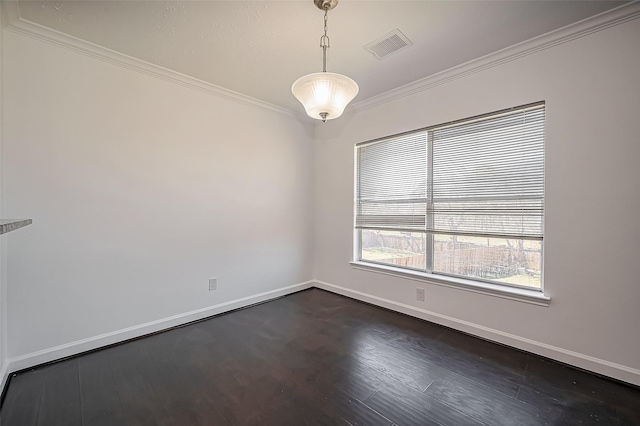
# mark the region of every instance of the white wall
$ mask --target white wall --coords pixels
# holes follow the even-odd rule
[[[4,238],[0,236],[0,393],[4,387],[7,373],[6,356],[6,315],[7,311],[6,306],[6,289],[5,268],[4,264],[6,260],[5,251],[5,245]],[[2,157],[2,136],[4,129],[2,121],[2,117],[4,110],[3,104],[2,75],[3,57],[4,53],[2,29],[3,25],[2,12],[2,3],[0,3],[0,166]],[[2,200],[0,195],[0,218],[4,218],[2,206]],[[0,192],[2,189],[2,174],[0,169]]]
[[[14,368],[44,361],[42,353],[99,336],[232,301],[252,296],[311,280],[313,259],[313,132],[288,115],[228,100],[172,83],[5,30],[3,40],[3,86],[2,194],[3,216],[33,218],[33,225],[8,236],[7,264],[8,302],[8,358],[25,360]],[[218,277],[218,291],[208,292],[208,277]]]
[[[640,166],[640,20],[636,19],[373,108],[368,109],[318,127],[315,146],[316,200],[316,279],[340,287],[332,289],[377,303],[393,307],[458,328],[640,384],[640,308],[640,272],[638,268],[640,248]],[[552,298],[549,308],[435,285],[426,284],[426,302],[415,301],[415,289],[421,283],[351,268],[348,262],[352,257],[353,187],[354,143],[541,100],[546,101],[546,197],[544,263],[545,293]]]

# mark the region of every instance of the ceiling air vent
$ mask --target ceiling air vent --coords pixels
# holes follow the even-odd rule
[[[364,49],[370,52],[380,60],[413,44],[399,29],[396,29],[374,41],[364,46]]]

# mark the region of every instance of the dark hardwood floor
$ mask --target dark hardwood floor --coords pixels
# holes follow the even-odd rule
[[[452,330],[319,290],[311,289],[256,306],[46,366],[13,377],[0,413],[1,426],[66,425],[427,425],[640,425],[640,390]]]

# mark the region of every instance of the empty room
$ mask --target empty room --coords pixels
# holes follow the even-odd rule
[[[284,1],[0,0],[0,377],[2,426],[61,425],[640,425],[640,1],[416,1],[292,0]]]

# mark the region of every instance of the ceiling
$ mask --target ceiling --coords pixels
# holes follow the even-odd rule
[[[323,12],[317,9],[311,0],[279,1],[92,1],[19,1],[20,18],[107,48],[294,111],[303,109],[290,92],[291,83],[302,75],[321,71],[322,57],[319,41],[323,28]],[[328,32],[331,42],[328,57],[327,71],[344,74],[354,79],[361,87],[355,103],[490,53],[592,16],[625,3],[613,1],[374,1],[342,0],[338,7],[329,13]],[[413,42],[411,46],[380,60],[362,47],[398,28]]]

